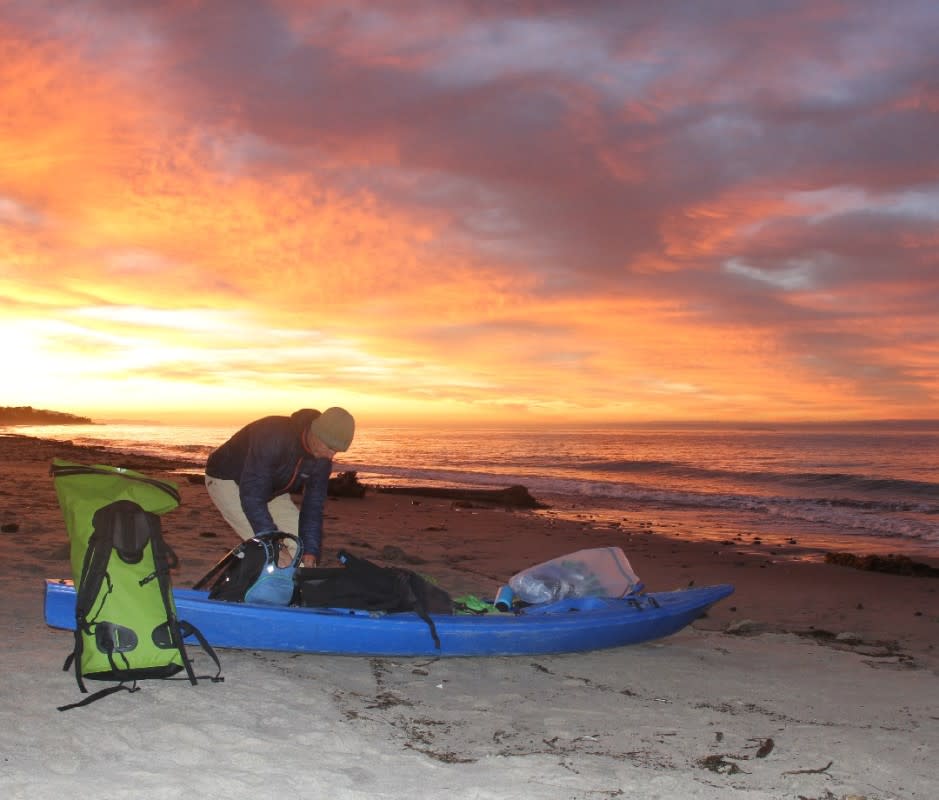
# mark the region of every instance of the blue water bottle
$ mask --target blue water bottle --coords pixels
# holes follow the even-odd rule
[[[504,612],[510,611],[512,608],[514,597],[514,591],[507,585],[503,585],[496,594],[494,604],[497,610]]]

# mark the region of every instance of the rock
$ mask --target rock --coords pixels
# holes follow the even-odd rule
[[[862,637],[858,634],[851,632],[840,632],[835,637],[835,641],[844,644],[858,644],[863,641]]]
[[[859,556],[852,553],[840,553],[828,552],[825,556],[825,563],[851,567],[862,570],[921,577],[939,577],[939,568],[932,567],[928,564],[914,561],[907,556],[890,554],[884,556],[876,555]]]
[[[744,619],[729,623],[725,629],[725,633],[733,635],[755,635],[765,631],[765,625],[751,619]]]
[[[401,548],[393,545],[385,545],[382,549],[380,555],[382,559],[392,562],[403,562],[411,564],[421,564],[426,563],[424,559],[418,556],[413,555],[406,552]]]
[[[698,759],[696,763],[701,768],[720,774],[730,775],[742,772],[741,768],[731,760],[727,760],[733,756],[717,754]]]
[[[345,497],[360,498],[364,497],[366,491],[366,487],[358,481],[356,471],[339,472],[335,477],[330,478],[328,484],[328,495],[331,497]]]

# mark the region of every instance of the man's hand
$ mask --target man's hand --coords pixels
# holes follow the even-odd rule
[[[315,554],[305,553],[301,559],[301,565],[304,567],[315,567],[319,566],[319,559]]]

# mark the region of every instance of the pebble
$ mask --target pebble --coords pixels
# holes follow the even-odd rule
[[[729,623],[725,629],[725,633],[740,635],[755,634],[764,630],[765,625],[751,619],[744,619]]]

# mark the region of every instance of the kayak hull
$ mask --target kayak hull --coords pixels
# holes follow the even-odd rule
[[[644,594],[622,599],[595,598],[551,604],[551,611],[531,607],[526,614],[432,615],[441,648],[436,648],[428,624],[414,612],[389,613],[298,607],[276,607],[209,600],[207,592],[188,589],[174,589],[177,616],[199,629],[212,647],[337,655],[462,657],[526,655],[590,651],[623,646],[663,638],[681,630],[734,591],[732,585],[722,585]],[[71,580],[49,580],[45,582],[44,617],[50,627],[73,630],[75,626],[75,590]]]

